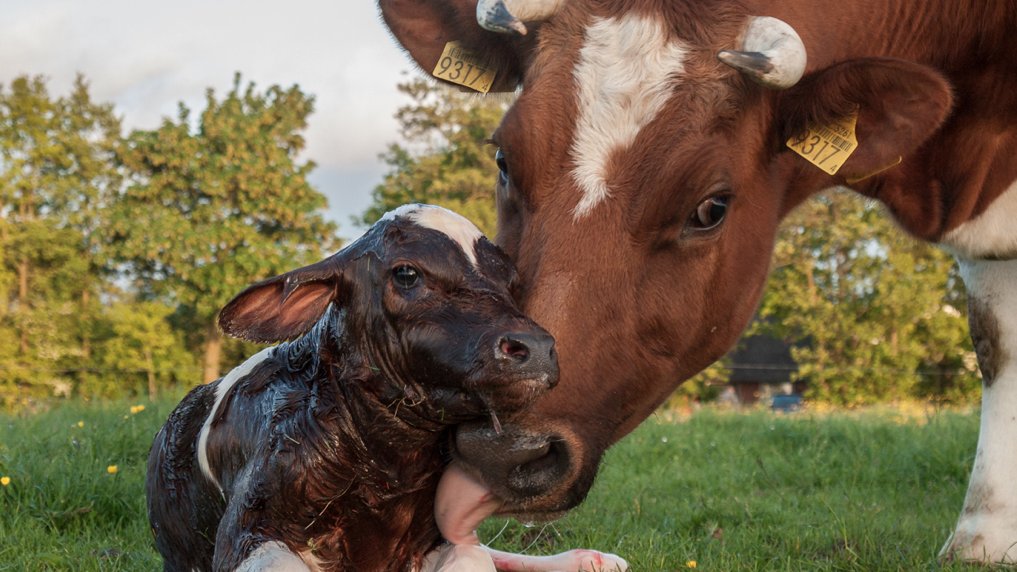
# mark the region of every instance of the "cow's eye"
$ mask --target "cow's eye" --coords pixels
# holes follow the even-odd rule
[[[726,195],[716,195],[702,201],[696,208],[692,214],[688,222],[687,229],[694,232],[712,230],[719,226],[725,217],[728,207],[730,197]]]
[[[420,274],[418,270],[412,266],[408,265],[402,265],[393,269],[392,274],[393,282],[399,287],[403,289],[410,289],[417,285],[420,279]]]
[[[509,174],[507,162],[504,152],[500,148],[496,151],[495,160],[499,170],[499,185],[503,186],[507,186],[509,182]]]

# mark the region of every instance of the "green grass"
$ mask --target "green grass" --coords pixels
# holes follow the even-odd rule
[[[529,526],[501,521],[487,522],[480,534],[500,549],[547,553],[580,546],[615,552],[627,558],[635,571],[675,571],[695,560],[699,570],[967,570],[963,564],[940,565],[935,557],[958,515],[977,435],[977,415],[947,412],[909,423],[890,413],[775,416],[761,412],[742,414],[706,410],[679,424],[652,419],[608,454],[596,486],[584,506],[555,524]],[[10,485],[0,488],[0,570],[156,570],[161,562],[153,549],[144,511],[144,465],[150,440],[175,403],[161,401],[132,416],[129,403],[65,405],[49,412],[23,417],[0,416],[0,474],[11,477]],[[107,474],[109,464],[118,466],[117,474]]]

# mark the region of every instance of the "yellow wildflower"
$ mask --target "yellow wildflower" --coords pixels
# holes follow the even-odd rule
[[[145,406],[141,404],[133,406],[130,407],[130,413],[133,415],[141,412],[145,410]]]
[[[6,476],[0,477],[0,485],[4,486],[5,487],[9,485],[11,481],[11,477],[4,475]]]
[[[109,474],[113,475],[118,473],[118,466],[116,465],[109,465],[106,470],[108,474]]]
[[[686,567],[689,568],[697,568],[697,561],[693,560],[691,560],[686,562]]]
[[[83,420],[79,420],[76,425],[79,428],[83,428],[85,424]]]

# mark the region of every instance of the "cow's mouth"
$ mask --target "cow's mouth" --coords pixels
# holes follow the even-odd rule
[[[440,494],[436,502],[436,510],[445,516],[447,534],[458,535],[471,534],[474,527],[485,518],[494,514],[508,515],[527,520],[545,520],[555,518],[581,502],[588,490],[597,466],[583,467],[579,460],[578,447],[561,432],[542,434],[526,431],[510,421],[499,432],[490,421],[460,424],[456,430],[452,449],[455,461],[443,480],[442,490],[463,492]]]

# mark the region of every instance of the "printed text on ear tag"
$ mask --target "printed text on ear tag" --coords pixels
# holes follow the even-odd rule
[[[488,93],[493,85],[496,73],[479,54],[465,48],[458,41],[452,41],[447,43],[432,73],[436,77],[474,90],[483,93]]]
[[[831,175],[836,174],[846,160],[859,147],[855,132],[857,112],[840,120],[825,126],[809,126],[807,130],[803,135],[790,138],[786,143],[789,148],[823,171]]]

